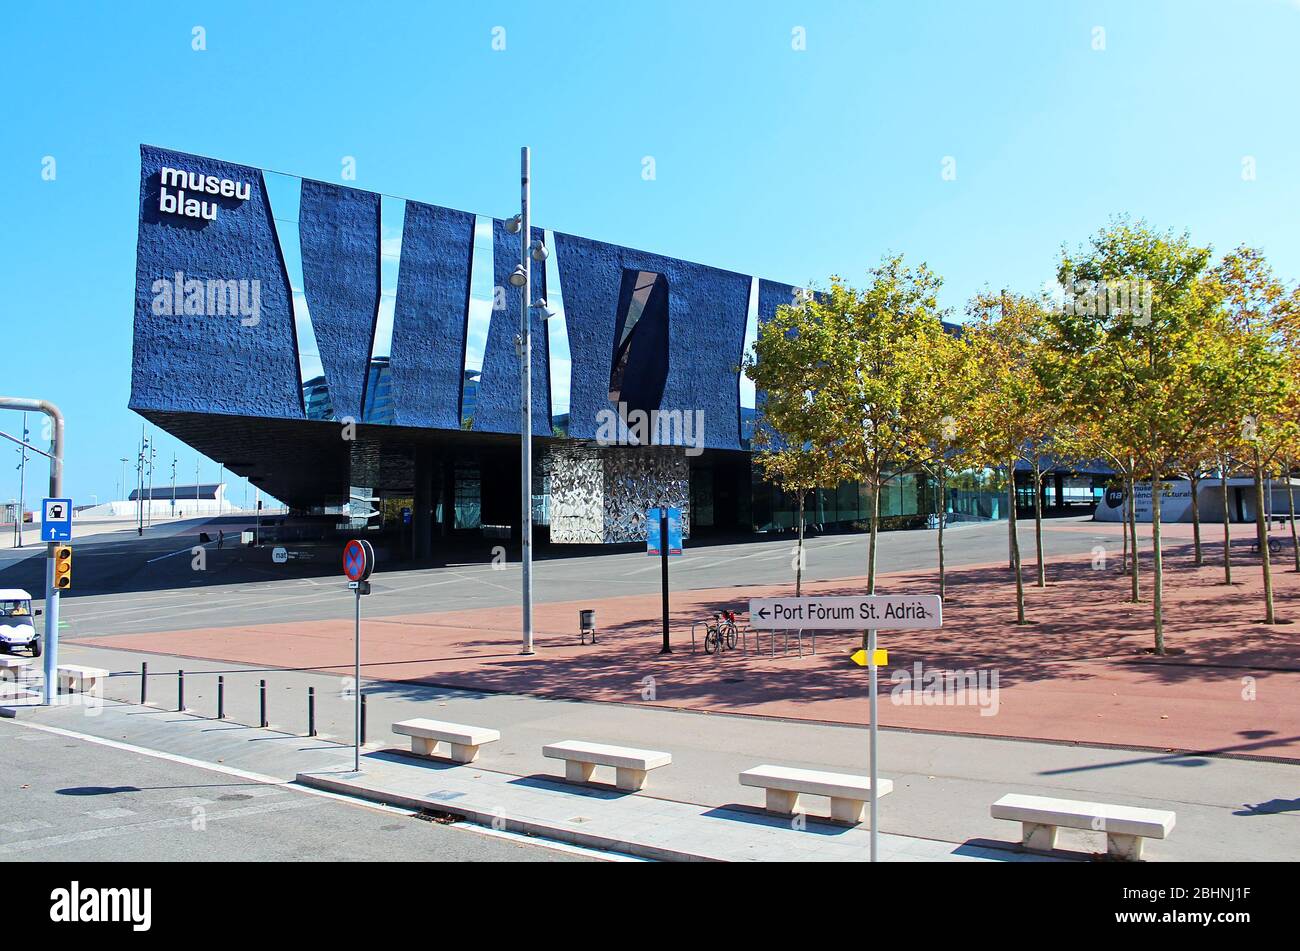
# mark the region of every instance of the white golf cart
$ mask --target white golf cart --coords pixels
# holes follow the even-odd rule
[[[0,589],[0,653],[9,653],[18,648],[27,648],[33,657],[39,657],[41,653],[41,643],[35,628],[34,617],[41,615],[41,609],[33,611],[31,604],[31,595],[23,589]]]

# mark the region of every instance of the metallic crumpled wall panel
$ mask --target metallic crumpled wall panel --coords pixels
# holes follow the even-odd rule
[[[615,544],[644,542],[646,538],[645,511],[656,506],[678,507],[683,511],[683,535],[689,535],[689,460],[680,449],[669,447],[597,448],[578,446],[553,450],[550,459],[551,497],[551,542],[559,544]]]

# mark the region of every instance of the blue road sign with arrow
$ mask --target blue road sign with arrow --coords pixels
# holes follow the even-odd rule
[[[43,499],[42,506],[41,540],[45,542],[69,541],[72,537],[72,500],[65,498]]]

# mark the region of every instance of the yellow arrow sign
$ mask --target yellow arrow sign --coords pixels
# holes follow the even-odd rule
[[[863,667],[868,666],[868,651],[865,649],[859,649],[851,655],[851,659],[858,665]],[[888,655],[887,650],[881,649],[877,649],[874,653],[874,662],[877,667],[886,666],[888,663]]]

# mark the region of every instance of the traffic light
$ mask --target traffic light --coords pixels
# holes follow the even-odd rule
[[[68,545],[57,545],[54,550],[54,589],[59,590],[69,589],[71,585],[72,557],[72,547]]]

